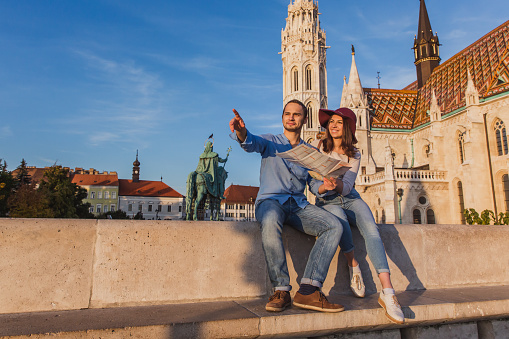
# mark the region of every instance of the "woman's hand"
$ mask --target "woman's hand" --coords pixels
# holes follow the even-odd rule
[[[336,179],[331,177],[331,178],[324,177],[323,180],[324,184],[323,185],[324,189],[328,191],[335,190],[337,186],[337,181]]]

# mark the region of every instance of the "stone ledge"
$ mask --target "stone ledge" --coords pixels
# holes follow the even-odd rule
[[[509,318],[509,286],[491,286],[398,292],[399,301],[404,307],[407,324],[403,325],[393,324],[387,320],[382,309],[377,304],[377,294],[370,295],[363,299],[334,294],[328,299],[345,305],[346,311],[334,314],[327,314],[304,310],[293,307],[281,313],[272,313],[264,310],[266,299],[259,299],[181,304],[58,311],[8,314],[0,315],[0,336],[37,338],[53,335],[63,338],[121,338],[132,335],[138,338],[233,338],[303,337],[322,336],[340,333],[364,332],[426,326],[447,323],[458,323],[479,320]]]

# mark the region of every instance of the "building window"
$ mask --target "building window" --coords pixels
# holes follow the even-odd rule
[[[109,191],[105,191],[104,194],[104,199],[109,199]]]
[[[98,199],[102,199],[102,191],[98,191],[97,194]]]
[[[110,207],[110,211],[112,211],[112,212],[116,210],[116,205],[115,204],[111,204]],[[131,205],[131,209],[132,211],[132,207]]]
[[[298,72],[297,68],[294,68],[292,71],[292,80],[293,92],[299,91],[297,90],[299,89],[298,82]]]
[[[182,206],[179,206],[179,212],[182,212]]]
[[[243,205],[239,205],[239,209],[242,210],[246,209],[245,208],[245,206]]]
[[[495,125],[495,130],[497,146],[497,151],[499,156],[508,154],[508,147],[506,131],[505,125],[503,121],[502,120],[498,120]]]
[[[168,204],[167,208],[167,212],[171,212],[171,208],[172,209],[170,204],[169,206]]]
[[[94,206],[91,206],[89,209],[90,214],[91,213],[94,213]]]
[[[96,207],[96,211],[97,213],[101,213],[101,209],[102,205],[101,204],[97,204]]]
[[[432,209],[428,209],[426,212],[427,222],[427,224],[435,224],[435,215],[433,210]]]
[[[416,224],[421,224],[421,213],[419,209],[414,209],[413,212],[413,223]]]
[[[460,132],[458,134],[458,145],[459,151],[460,163],[464,163],[465,159],[464,144],[464,133]]]
[[[378,210],[376,210],[375,213],[375,220],[377,224],[378,222],[378,217],[379,219]]]
[[[458,195],[460,214],[460,219],[462,224],[466,224],[465,223],[464,209],[465,209],[463,192],[462,183],[460,180],[457,184]]]
[[[243,218],[245,218],[246,214],[244,213],[240,213],[240,217]]]
[[[162,205],[158,205],[157,207],[157,211],[160,212],[162,211]]]
[[[142,206],[140,203],[138,206],[138,211],[142,212],[140,211],[142,211]]]
[[[509,211],[509,178],[508,174],[504,174],[502,177],[502,181],[504,190],[504,192],[505,208],[508,213]]]
[[[312,90],[312,69],[310,65],[309,64],[306,68],[306,90]]]
[[[383,208],[382,211],[381,224],[385,224],[386,220],[385,211]]]
[[[325,96],[326,94],[326,86],[325,71],[322,65],[320,68],[320,95]]]
[[[105,205],[104,208],[103,212],[105,213],[108,212],[108,205]]]
[[[116,192],[114,191],[112,192],[111,193],[111,197],[112,199],[116,199]]]
[[[152,205],[148,205],[148,211],[151,212],[152,210]]]
[[[128,211],[132,211],[133,210],[132,206],[133,208],[132,204],[128,204]]]
[[[309,128],[313,128],[313,113],[311,103],[308,103],[307,108],[307,123],[306,127]]]
[[[95,192],[91,192],[91,199],[95,199]]]

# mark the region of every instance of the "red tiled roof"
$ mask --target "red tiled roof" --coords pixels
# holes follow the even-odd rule
[[[141,180],[138,182],[134,182],[131,180],[123,179],[119,179],[119,196],[138,196],[161,197],[183,197],[182,195],[161,181],[153,181]]]
[[[231,203],[243,203],[245,204],[250,203],[254,203],[256,199],[258,193],[259,187],[236,185],[231,184],[225,191],[223,195],[226,199],[223,199],[222,202]]]
[[[72,182],[80,186],[92,185],[99,186],[118,186],[119,184],[118,176],[109,174],[74,174]]]
[[[507,21],[487,34],[434,69],[430,77],[423,87],[416,91],[417,82],[413,82],[401,90],[364,89],[373,116],[372,127],[379,128],[402,129],[412,129],[430,121],[428,113],[433,89],[435,90],[438,103],[443,115],[465,106],[465,92],[467,84],[467,68],[470,73],[481,98],[485,98],[509,91],[509,21]]]
[[[31,181],[36,184],[40,182],[43,178],[45,171],[50,168],[48,167],[43,168],[27,167],[27,172],[29,176],[30,174]],[[19,171],[20,170],[16,169],[12,171],[12,177],[16,177]]]
[[[374,114],[372,118],[371,126],[377,128],[406,129],[411,129],[413,121],[413,113],[416,107],[418,98],[417,91],[391,90],[385,89],[377,89],[365,88],[363,89],[368,101],[368,105]]]

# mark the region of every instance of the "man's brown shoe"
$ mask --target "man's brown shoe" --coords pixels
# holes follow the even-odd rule
[[[326,297],[321,291],[317,290],[313,294],[309,295],[303,295],[298,292],[295,295],[293,304],[298,307],[313,310],[324,312],[340,312],[344,310],[343,306],[339,304],[335,304],[329,303]]]
[[[269,302],[266,305],[266,310],[268,311],[279,312],[284,310],[291,305],[291,300],[290,293],[287,291],[276,290],[274,294],[269,298]]]

